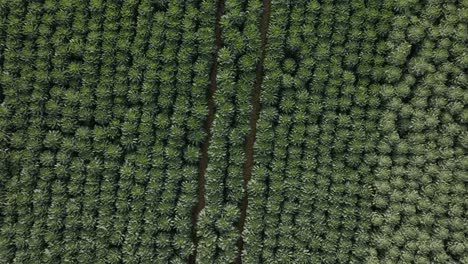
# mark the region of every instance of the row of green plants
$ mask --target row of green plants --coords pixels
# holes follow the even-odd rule
[[[281,263],[295,262],[300,263],[343,263],[362,260],[366,254],[367,238],[356,234],[369,232],[365,222],[370,212],[369,172],[370,168],[364,161],[366,154],[372,151],[372,142],[377,136],[370,120],[377,117],[376,113],[366,114],[369,78],[364,73],[360,79],[353,73],[356,67],[366,67],[369,62],[347,61],[344,55],[357,56],[373,51],[355,44],[360,33],[366,9],[357,3],[344,2],[339,4],[331,2],[304,1],[299,4],[273,3],[265,65],[266,72],[262,89],[262,109],[256,143],[255,169],[249,189],[253,201],[249,204],[248,221],[244,234],[248,243],[245,254],[250,263],[262,262]],[[277,14],[290,14],[281,17]]]
[[[262,90],[262,105],[255,148],[255,167],[249,186],[249,206],[246,226],[243,235],[246,242],[243,259],[249,263],[341,263],[358,262],[381,263],[456,263],[466,261],[466,246],[462,242],[466,237],[462,197],[466,195],[465,181],[466,117],[464,110],[466,79],[465,55],[466,27],[462,22],[466,14],[466,4],[453,1],[416,1],[412,3],[384,1],[346,1],[338,3],[331,1],[305,1],[295,3],[273,2],[265,61],[265,75]]]
[[[379,157],[378,165],[375,171],[373,213],[371,217],[372,229],[370,262],[379,263],[409,262],[416,263],[462,263],[467,261],[466,234],[466,214],[463,209],[466,195],[466,111],[462,108],[466,101],[466,95],[463,91],[467,87],[466,60],[467,27],[466,23],[468,2],[464,1],[414,1],[409,5],[401,1],[393,10],[391,28],[386,42],[385,61],[390,73],[381,89],[380,94],[385,107],[379,126],[379,130],[382,139],[377,146]]]
[[[21,1],[2,2],[2,6],[5,11],[2,29],[5,33],[5,38],[2,42],[4,47],[2,55],[3,69],[1,77],[1,83],[3,96],[2,109],[2,148],[5,153],[4,160],[5,168],[1,170],[5,172],[2,196],[2,222],[0,247],[3,263],[13,262],[13,256],[18,263],[29,260],[29,252],[38,253],[33,249],[41,243],[37,237],[45,235],[46,217],[53,216],[61,200],[59,192],[59,182],[54,184],[55,203],[53,207],[43,206],[44,202],[51,199],[51,191],[43,193],[34,192],[37,185],[50,190],[54,182],[55,172],[49,167],[55,161],[55,154],[50,150],[54,143],[49,141],[50,148],[42,149],[45,132],[41,129],[48,120],[39,114],[43,109],[43,105],[46,100],[42,91],[47,88],[47,81],[52,77],[49,71],[51,63],[50,52],[54,44],[51,40],[57,40],[50,31],[46,30],[40,18],[45,14],[55,12],[50,4],[43,7],[37,3],[26,4]],[[51,219],[49,226],[52,231],[56,226],[55,219]],[[67,158],[63,152],[59,158],[61,162]],[[40,68],[34,68],[34,63],[39,63]],[[50,97],[57,95],[55,88]],[[30,240],[32,251],[28,251]],[[61,171],[64,167],[58,167],[57,172]],[[31,208],[33,204],[37,205],[36,209]],[[41,258],[41,251],[37,258]],[[41,200],[32,200],[39,197]]]
[[[222,45],[217,54],[217,89],[214,95],[214,99],[216,111],[211,131],[212,135],[208,151],[209,160],[206,174],[205,197],[206,205],[199,215],[197,230],[198,239],[197,256],[201,263],[231,263],[238,257],[238,243],[241,235],[239,229],[241,204],[245,194],[243,174],[245,159],[245,141],[250,131],[250,118],[252,110],[252,99],[256,74],[256,67],[259,61],[260,40],[259,21],[262,11],[262,1],[255,0],[235,1],[227,0],[223,2],[224,10],[219,22],[221,30]]]
[[[166,262],[185,263],[194,249],[191,236],[191,213],[196,201],[199,148],[207,133],[201,129],[207,114],[206,96],[209,83],[209,74],[213,59],[215,1],[77,1],[42,1],[1,1],[1,68],[1,165],[1,216],[0,263],[53,263],[57,262],[138,263]]]

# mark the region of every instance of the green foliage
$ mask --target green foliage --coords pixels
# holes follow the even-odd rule
[[[101,1],[46,0],[42,1],[0,0],[0,263],[188,263],[232,263],[241,258],[243,263],[462,263],[468,262],[466,240],[467,124],[468,2],[449,0],[347,1],[159,0]],[[253,146],[253,160],[249,159],[249,148]],[[258,95],[260,104],[252,104]]]

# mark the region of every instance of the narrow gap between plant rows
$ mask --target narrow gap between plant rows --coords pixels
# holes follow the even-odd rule
[[[250,132],[245,143],[245,161],[243,169],[243,180],[244,196],[241,204],[239,224],[239,231],[241,235],[237,243],[238,249],[238,255],[235,263],[242,263],[242,253],[244,245],[244,241],[242,235],[246,219],[248,206],[248,195],[247,186],[252,174],[254,159],[254,145],[256,137],[257,123],[260,112],[260,98],[264,72],[264,66],[265,50],[267,42],[267,34],[271,8],[271,0],[263,0],[263,10],[260,22],[260,36],[261,40],[260,59],[256,67],[256,76],[252,98],[252,110],[250,118]]]
[[[222,41],[220,21],[221,17],[224,12],[224,0],[218,0],[216,4],[216,16],[214,32],[215,30],[215,50],[213,56],[213,61],[209,76],[210,82],[207,98],[208,110],[208,116],[204,123],[203,128],[206,133],[206,137],[201,147],[201,154],[198,171],[198,178],[197,180],[198,184],[197,203],[193,209],[192,214],[192,240],[194,244],[194,250],[189,259],[189,264],[195,264],[196,261],[198,238],[196,233],[197,221],[199,215],[205,206],[205,178],[208,162],[208,150],[212,134],[211,129],[215,114],[215,108],[214,95],[217,89],[217,83],[216,79],[217,73],[217,57],[219,49],[222,47]]]

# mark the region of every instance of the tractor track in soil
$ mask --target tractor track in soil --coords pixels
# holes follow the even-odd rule
[[[209,77],[210,83],[207,97],[208,113],[207,118],[204,123],[203,128],[206,133],[206,137],[201,147],[201,154],[198,171],[198,184],[197,203],[192,212],[192,240],[195,246],[193,254],[189,258],[189,264],[196,263],[197,248],[198,240],[196,233],[197,221],[199,215],[205,206],[205,176],[208,164],[208,151],[212,135],[211,130],[215,115],[215,108],[214,95],[217,89],[217,82],[216,78],[217,74],[217,54],[223,43],[222,38],[220,22],[221,17],[224,12],[224,0],[218,0],[216,5],[215,36],[215,50],[213,56],[213,63],[211,68]]]
[[[247,187],[252,175],[252,171],[254,162],[254,147],[257,129],[257,122],[259,118],[261,106],[260,101],[261,89],[264,73],[264,66],[265,50],[267,43],[267,34],[271,10],[271,0],[263,0],[263,12],[260,21],[260,36],[261,40],[260,59],[256,67],[256,76],[252,98],[252,110],[250,118],[250,133],[246,139],[245,148],[245,161],[243,169],[243,185],[245,194],[242,201],[240,211],[239,226],[238,226],[241,236],[237,243],[239,252],[235,263],[242,263],[242,252],[244,247],[244,243],[242,235],[247,215],[248,203],[248,194]]]

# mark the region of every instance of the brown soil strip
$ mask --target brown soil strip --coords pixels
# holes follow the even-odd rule
[[[215,24],[215,51],[213,57],[213,63],[210,72],[210,83],[207,97],[208,103],[208,115],[203,127],[207,134],[204,142],[201,147],[201,155],[198,172],[198,186],[197,203],[192,212],[192,240],[195,246],[192,254],[189,258],[189,264],[196,264],[196,259],[198,239],[196,234],[196,230],[198,215],[205,206],[205,175],[208,163],[208,151],[212,134],[211,133],[211,129],[215,114],[215,108],[214,95],[217,89],[217,83],[216,79],[217,73],[217,57],[218,51],[222,46],[222,42],[220,21],[221,17],[224,12],[224,0],[218,0],[217,3],[216,19]]]
[[[263,0],[263,11],[260,23],[260,35],[261,39],[260,60],[256,67],[256,77],[252,99],[252,106],[253,106],[250,119],[250,132],[246,140],[245,151],[245,155],[246,159],[244,164],[243,173],[243,178],[244,182],[243,185],[245,194],[242,201],[239,224],[239,229],[241,236],[237,243],[239,252],[235,263],[242,263],[242,254],[244,243],[242,235],[247,214],[248,202],[248,197],[247,186],[252,174],[254,155],[254,145],[256,137],[257,122],[260,114],[260,98],[262,82],[263,82],[265,49],[267,42],[267,34],[270,14],[271,6],[271,0]]]

